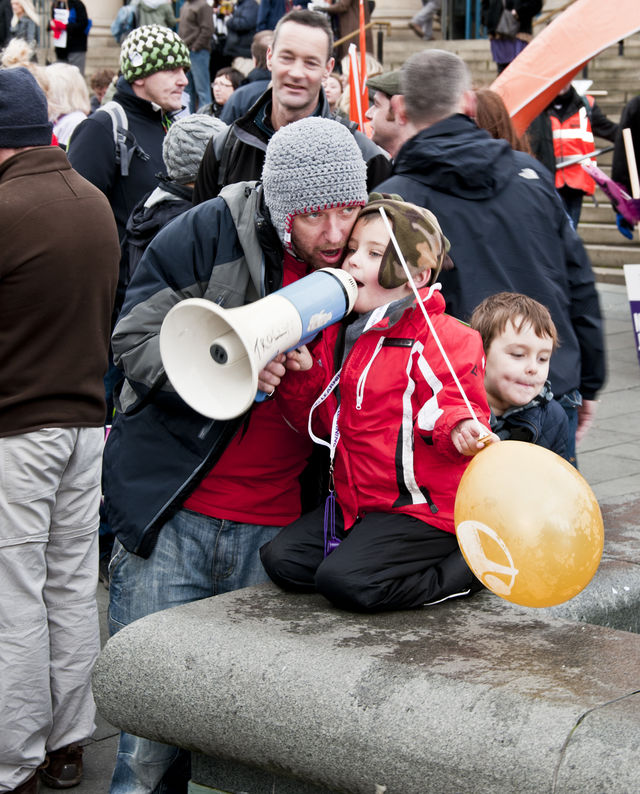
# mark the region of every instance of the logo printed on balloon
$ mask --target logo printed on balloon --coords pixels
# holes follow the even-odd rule
[[[456,529],[459,543],[470,566],[477,577],[490,589],[496,594],[504,596],[509,595],[512,590],[519,572],[515,566],[512,555],[504,542],[492,528],[481,522],[474,520],[466,520],[459,523]],[[487,557],[482,544],[481,534],[482,532],[498,545],[506,557],[507,566]],[[501,577],[507,577],[507,582]]]

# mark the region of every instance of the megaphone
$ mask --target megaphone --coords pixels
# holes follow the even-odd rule
[[[160,353],[166,374],[178,394],[192,408],[207,417],[219,420],[231,419],[244,413],[256,398],[258,391],[258,374],[275,356],[308,342],[320,331],[341,319],[351,311],[356,300],[358,287],[352,276],[339,269],[323,268],[274,293],[246,306],[227,310],[206,299],[194,298],[179,302],[166,315],[159,335]]]

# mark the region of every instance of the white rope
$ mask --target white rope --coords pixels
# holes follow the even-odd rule
[[[383,207],[379,207],[379,211],[390,235],[390,237],[406,276],[424,316],[430,331],[453,378],[463,400],[472,418],[477,424],[480,429],[482,434],[486,434],[486,428],[480,423],[466,394],[459,380],[441,343],[433,325],[421,299],[413,278],[398,243],[387,215]]]

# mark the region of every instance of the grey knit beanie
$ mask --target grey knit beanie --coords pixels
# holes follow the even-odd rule
[[[168,176],[180,184],[186,184],[194,182],[207,144],[212,137],[223,130],[227,129],[227,125],[218,118],[203,114],[193,114],[175,121],[171,126],[164,139],[162,153]]]
[[[137,27],[122,42],[120,54],[120,68],[125,80],[130,83],[137,79],[143,78],[160,71],[177,69],[181,67],[185,69],[190,69],[190,56],[188,47],[172,29],[155,24]]]
[[[265,201],[270,213],[272,222],[285,246],[291,248],[291,227],[295,215],[336,207],[362,205],[367,201],[366,165],[354,137],[345,125],[329,118],[309,117],[283,127],[275,133],[268,144],[262,174]]]

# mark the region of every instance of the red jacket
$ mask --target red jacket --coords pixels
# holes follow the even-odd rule
[[[404,512],[443,530],[454,532],[453,511],[458,483],[470,459],[457,453],[449,436],[454,426],[471,416],[416,303],[396,311],[360,335],[343,363],[339,381],[340,407],[334,477],[337,497],[345,518],[345,528],[351,528],[357,517],[369,512]],[[444,300],[438,291],[426,300],[427,289],[421,293],[435,330],[480,422],[489,427],[489,413],[484,386],[484,358],[480,334],[444,313]],[[307,373],[289,372],[275,393],[286,417],[302,432],[306,432],[309,409],[335,374],[334,349],[341,325],[335,325],[326,330],[313,352],[314,365]],[[337,403],[335,391],[313,411],[313,432],[320,437],[329,437]]]

